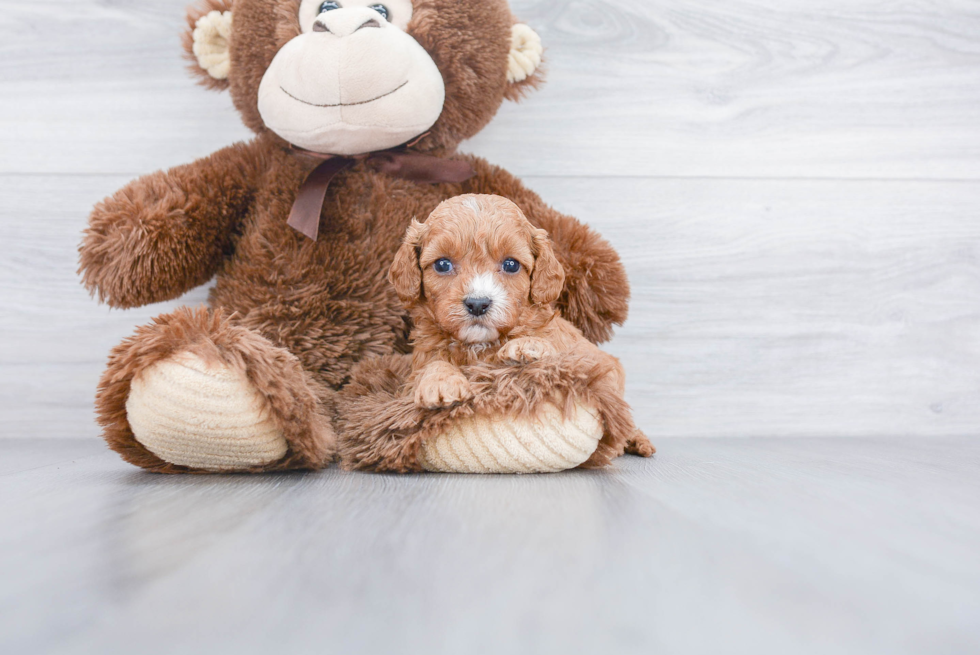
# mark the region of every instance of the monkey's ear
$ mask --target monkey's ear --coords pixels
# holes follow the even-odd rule
[[[420,300],[422,293],[422,273],[418,258],[425,225],[414,219],[411,224],[389,270],[388,278],[400,300],[408,306],[412,306]]]
[[[199,79],[200,83],[212,89],[221,90],[228,88],[229,84],[228,77],[230,70],[230,54],[229,45],[231,34],[233,0],[205,0],[200,6],[190,7],[187,14],[188,26],[182,38],[186,58],[192,62],[189,68]]]
[[[563,267],[556,257],[546,231],[541,229],[534,230],[533,242],[536,257],[531,276],[531,283],[530,294],[532,302],[539,304],[549,304],[557,300],[563,290],[565,278]]]
[[[504,96],[510,100],[518,100],[530,90],[535,89],[543,82],[542,58],[543,48],[539,35],[527,25],[522,23],[516,23],[512,26],[511,37],[511,48],[508,58],[507,76],[508,86]]]

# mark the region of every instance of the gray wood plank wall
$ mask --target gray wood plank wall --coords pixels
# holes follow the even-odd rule
[[[514,0],[515,14],[539,31],[548,49],[549,84],[520,104],[506,106],[493,124],[464,147],[522,176],[552,204],[591,223],[620,248],[635,286],[631,319],[608,348],[627,364],[628,393],[641,425],[651,436],[929,436],[975,434],[980,426],[980,25],[980,2],[961,0],[848,0],[806,1],[613,0],[582,2]],[[147,319],[178,304],[203,302],[206,292],[198,289],[179,302],[124,312],[109,310],[88,297],[76,278],[76,246],[91,205],[135,176],[189,161],[248,135],[226,97],[196,87],[184,71],[179,42],[185,0],[0,1],[0,283],[0,436],[96,436],[91,397],[108,349]]]

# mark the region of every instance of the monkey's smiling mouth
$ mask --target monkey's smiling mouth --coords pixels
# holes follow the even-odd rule
[[[306,101],[293,95],[280,85],[281,91],[291,98],[301,103],[312,106],[321,108],[344,107],[363,105],[371,103],[393,94],[408,84],[408,79],[399,86],[383,94],[369,100],[350,103],[318,104]]]

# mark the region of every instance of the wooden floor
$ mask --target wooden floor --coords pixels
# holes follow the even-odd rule
[[[265,652],[339,652],[980,653],[980,69],[980,3],[957,0],[725,0],[513,0],[514,13],[539,31],[547,48],[549,82],[521,104],[508,104],[485,131],[463,147],[517,173],[551,204],[592,224],[622,252],[634,287],[630,320],[608,347],[627,367],[629,401],[661,452],[653,461],[623,460],[611,471],[517,478],[389,477],[327,471],[309,475],[165,478],[142,474],[105,452],[92,417],[93,391],[110,348],[157,313],[206,299],[203,288],[178,301],[120,313],[95,304],[78,283],[76,249],[90,206],[137,175],[187,162],[248,136],[228,98],[193,86],[179,54],[184,0],[0,1],[0,344],[0,653]]]
[[[0,653],[576,653],[931,654],[976,653],[980,640],[980,439],[664,439],[657,460],[623,459],[612,470],[537,476],[389,476],[346,473],[335,469],[309,474],[208,477],[147,475],[129,467],[92,440],[0,440]]]

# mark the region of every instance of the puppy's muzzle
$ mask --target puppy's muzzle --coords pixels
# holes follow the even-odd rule
[[[492,299],[483,297],[475,298],[467,297],[463,302],[469,314],[475,317],[483,316],[489,309],[492,304]]]

